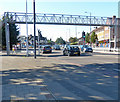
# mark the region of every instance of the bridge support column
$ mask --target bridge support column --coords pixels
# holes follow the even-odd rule
[[[6,47],[7,55],[10,55],[10,39],[9,36],[10,38],[9,33],[9,23],[8,25],[6,18],[7,20],[6,16],[4,16],[5,18],[5,29],[6,41]]]
[[[109,28],[109,51],[111,51],[111,25]]]
[[[114,30],[115,28],[114,32],[115,30],[114,35],[115,35],[114,38],[114,50],[116,50],[117,45],[116,47],[117,43],[116,45],[117,41],[117,18],[115,18],[115,23]]]

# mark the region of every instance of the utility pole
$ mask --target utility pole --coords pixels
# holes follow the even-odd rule
[[[40,34],[39,33],[42,31],[38,30],[38,54],[40,55]]]
[[[91,33],[91,12],[84,12],[86,13],[90,13],[90,35]],[[91,37],[90,39],[90,46],[91,44]]]
[[[116,50],[116,47],[117,43],[116,45],[117,41],[117,32],[118,34],[117,29],[117,18],[115,16],[115,26],[114,27],[115,29],[114,36],[115,34],[114,39],[114,50]]]
[[[90,34],[91,32],[91,11],[90,13]]]
[[[36,60],[36,21],[35,8],[35,0],[33,0],[33,8],[34,20],[34,57]]]
[[[9,29],[9,24],[7,22],[7,18],[8,14],[4,13],[5,21],[5,29],[6,41],[6,45],[7,55],[10,55],[10,42]]]
[[[6,43],[7,55],[10,55],[10,40],[9,36],[10,38],[9,33],[9,25],[5,20],[5,26],[6,38]],[[6,18],[5,17],[5,19],[6,19]]]
[[[27,0],[26,1],[26,32],[27,36],[26,43],[26,52],[27,58],[29,56],[28,51],[28,27],[27,18],[28,20],[27,11]]]
[[[75,28],[76,36],[77,39],[77,25]]]
[[[111,25],[109,28],[109,51],[111,51]]]

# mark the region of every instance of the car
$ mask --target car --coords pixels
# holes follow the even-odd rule
[[[40,51],[43,53],[51,53],[52,51],[52,49],[50,45],[42,45],[44,46],[40,46]]]
[[[67,45],[69,46],[65,46],[65,48],[63,50],[63,55],[69,55],[67,56],[76,55],[80,56],[80,50],[78,46],[72,45]]]
[[[91,52],[92,54],[93,50],[89,45],[80,45],[80,50],[83,52]]]
[[[59,45],[55,45],[54,44],[53,49],[58,50],[60,50],[61,49]]]

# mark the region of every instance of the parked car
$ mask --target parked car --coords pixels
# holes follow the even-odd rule
[[[51,53],[52,51],[52,49],[50,45],[42,45],[44,46],[40,46],[40,51],[43,53]]]
[[[80,50],[83,52],[91,52],[92,54],[93,50],[90,46],[86,45],[80,45]]]
[[[71,56],[72,55],[76,55],[80,56],[80,50],[78,46],[74,45],[67,45],[69,46],[65,46],[65,48],[63,50],[63,55],[66,55]]]
[[[61,49],[59,45],[55,45],[54,44],[53,49],[58,50],[60,50]]]

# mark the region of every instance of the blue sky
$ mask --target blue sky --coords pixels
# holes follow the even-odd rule
[[[45,1],[47,2],[41,2],[41,0],[36,0],[36,13],[40,13],[63,14],[80,15],[85,15],[89,16],[90,15],[89,13],[85,13],[87,10],[87,12],[91,12],[92,16],[113,17],[111,16],[115,15],[118,16],[118,4],[117,0],[113,2],[112,1],[112,0],[110,2],[108,1],[104,2],[101,0],[102,2],[99,1],[95,2],[85,1],[87,2],[78,2],[78,0],[72,0],[69,2],[56,2],[50,1],[52,2]],[[74,37],[76,32],[75,31],[76,27],[77,27],[77,33],[78,37],[80,37],[83,30],[87,32],[89,32],[89,27],[83,26],[67,26],[42,25],[38,25],[37,24],[36,29],[41,29],[43,36],[50,38],[52,38],[54,40],[58,37],[62,37],[66,40],[69,36],[73,36]],[[5,0],[0,3],[1,10],[0,11],[0,15],[1,15],[5,12],[25,12],[25,1],[27,0],[19,0],[21,1],[13,0]],[[20,33],[21,35],[25,35],[26,33],[25,25],[18,25],[20,28]],[[32,5],[33,7],[32,1],[34,0],[28,0],[28,12],[33,12],[33,10]],[[29,35],[31,33],[32,35],[33,31],[33,25],[29,25],[28,28],[29,28],[28,31]],[[69,32],[69,28],[70,30],[70,35]],[[94,29],[93,26],[92,29]]]

